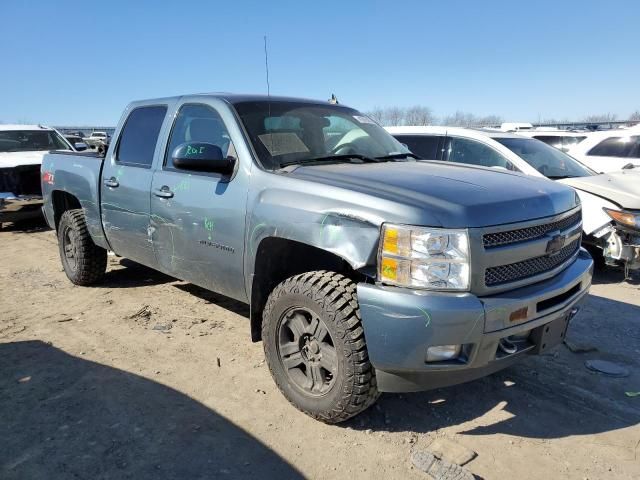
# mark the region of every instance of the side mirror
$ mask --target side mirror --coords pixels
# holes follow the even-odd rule
[[[223,157],[222,150],[216,145],[203,142],[191,142],[179,145],[172,153],[173,166],[180,169],[214,173],[229,174],[233,172],[235,161],[235,157]]]
[[[87,149],[88,147],[86,143],[82,142],[77,142],[75,143],[74,144],[74,148],[78,151],[83,151]]]

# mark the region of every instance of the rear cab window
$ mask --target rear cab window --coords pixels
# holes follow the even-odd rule
[[[167,109],[166,105],[156,105],[154,106],[146,106],[135,108],[129,115],[121,132],[116,153],[116,162],[121,164],[146,168],[151,167],[156,146],[161,127],[165,117]]]

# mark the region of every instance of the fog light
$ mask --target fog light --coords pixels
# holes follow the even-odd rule
[[[457,358],[460,354],[461,350],[461,345],[444,345],[440,346],[432,346],[427,349],[426,362],[436,362],[440,361],[453,359]]]

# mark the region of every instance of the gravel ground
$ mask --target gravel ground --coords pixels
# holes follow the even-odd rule
[[[375,407],[339,427],[321,424],[298,412],[279,394],[264,363],[261,344],[250,343],[247,306],[112,256],[104,284],[93,288],[73,287],[62,272],[54,233],[37,224],[3,227],[0,239],[0,479],[77,479],[344,478],[424,479],[429,477],[411,463],[412,453],[428,450],[433,441],[450,442],[478,453],[465,467],[479,478],[492,479],[636,479],[640,478],[640,399],[624,393],[640,391],[640,290],[637,284],[622,283],[620,271],[598,272],[586,308],[572,324],[568,339],[597,348],[597,352],[573,353],[564,345],[544,356],[530,357],[510,369],[468,384],[424,393],[384,395]],[[590,359],[606,359],[625,366],[631,375],[614,379],[585,369],[584,362]]]

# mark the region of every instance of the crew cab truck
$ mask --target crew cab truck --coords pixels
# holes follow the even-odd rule
[[[57,232],[62,265],[70,281],[81,286],[99,282],[105,273],[108,251],[249,304],[251,339],[263,342],[267,362],[278,388],[293,405],[317,419],[335,424],[366,410],[382,392],[416,391],[464,382],[497,371],[528,354],[542,353],[560,342],[590,288],[593,262],[581,245],[581,207],[574,191],[563,185],[506,171],[434,161],[420,161],[371,119],[351,108],[322,102],[289,98],[223,94],[202,94],[135,102],[126,107],[105,157],[83,153],[53,153],[46,156],[42,169],[46,219]]]

